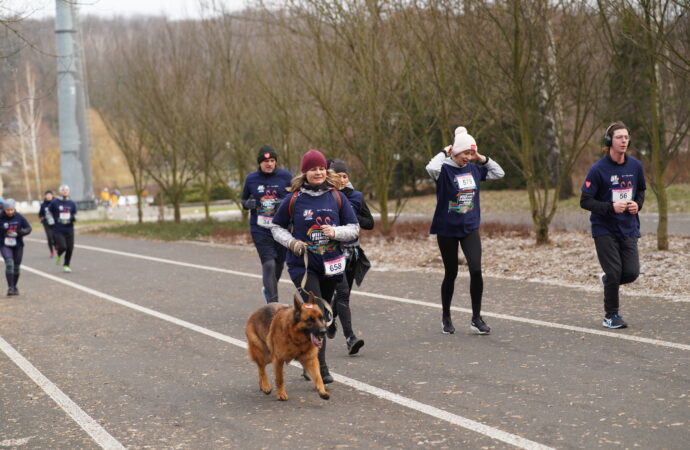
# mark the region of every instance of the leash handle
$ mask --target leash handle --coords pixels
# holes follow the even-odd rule
[[[305,289],[308,275],[308,251],[305,247],[304,254],[304,263],[305,271],[304,275],[302,279],[300,288],[302,292],[307,293]],[[330,302],[322,298],[317,297],[317,299],[321,301],[325,309],[329,312],[330,316],[330,320],[326,324],[326,326],[330,326],[334,320],[334,314],[332,309],[330,305]]]

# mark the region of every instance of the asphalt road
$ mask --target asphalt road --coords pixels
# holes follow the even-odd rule
[[[332,399],[323,401],[296,366],[286,369],[287,403],[260,393],[255,366],[247,358],[243,334],[246,319],[261,303],[258,256],[250,249],[152,242],[78,235],[72,274],[63,274],[48,256],[45,245],[32,240],[26,247],[19,297],[0,297],[0,448],[421,448],[687,448],[690,437],[690,304],[654,298],[636,297],[622,299],[624,317],[632,327],[610,333],[601,327],[601,294],[545,284],[485,278],[484,317],[493,330],[489,336],[476,336],[469,329],[468,277],[462,276],[457,282],[454,317],[456,335],[441,334],[439,299],[441,274],[371,272],[352,300],[355,332],[367,342],[357,357],[348,357],[341,333],[329,342],[328,361],[337,382],[327,386]],[[280,283],[281,301],[291,301],[294,290],[290,283]]]

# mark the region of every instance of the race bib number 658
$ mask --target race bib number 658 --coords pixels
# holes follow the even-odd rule
[[[341,255],[340,257],[330,260],[324,262],[324,271],[327,276],[334,276],[343,273],[345,269],[346,259],[344,255]]]

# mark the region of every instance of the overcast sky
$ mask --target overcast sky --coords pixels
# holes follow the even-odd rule
[[[121,16],[140,15],[165,15],[171,19],[192,18],[199,17],[200,13],[199,0],[70,0],[79,5],[80,14],[92,14],[106,17],[117,15]],[[8,10],[22,12],[24,16],[35,18],[42,18],[48,16],[54,16],[55,6],[55,0],[0,0],[0,14],[6,15]],[[227,9],[232,10],[241,9],[247,0],[217,0],[224,4]]]

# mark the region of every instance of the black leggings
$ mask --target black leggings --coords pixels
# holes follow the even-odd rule
[[[23,257],[23,246],[8,247],[4,246],[0,248],[0,252],[5,262],[5,272],[8,288],[12,288],[16,287],[20,273],[20,267]]]
[[[454,290],[454,286],[458,271],[458,244],[460,244],[464,255],[467,261],[470,275],[470,293],[472,305],[473,317],[480,317],[483,288],[483,281],[481,267],[481,257],[482,251],[479,231],[477,230],[462,238],[436,235],[443,262],[445,271],[445,275],[442,283],[441,292],[443,315],[445,317],[450,317],[450,308]]]
[[[304,301],[308,300],[310,290],[314,295],[323,299],[332,299],[337,283],[337,278],[320,277],[314,273],[307,272],[308,275],[304,290],[301,289],[301,285],[302,277],[294,278],[292,280],[294,284],[298,289]],[[327,339],[323,339],[323,345],[319,350],[318,356],[321,369],[327,367],[325,355],[326,349],[326,343]]]
[[[354,334],[352,329],[351,318],[351,312],[349,304],[351,290],[354,280],[354,271],[350,271],[346,270],[345,275],[343,275],[342,280],[338,282],[336,286],[333,304],[334,316],[339,317],[343,328],[343,333],[345,338],[348,339]]]
[[[64,265],[69,267],[74,247],[74,232],[67,232],[65,233],[54,233],[54,236],[58,255],[65,254]]]
[[[275,259],[271,259],[262,263],[262,273],[263,285],[265,289],[268,302],[278,302],[278,282],[283,271],[284,263]]]
[[[45,232],[49,249],[51,253],[54,251],[55,243],[54,234],[51,226],[49,226],[45,221],[43,222],[42,222]]]

